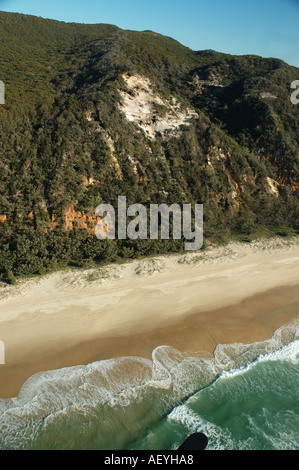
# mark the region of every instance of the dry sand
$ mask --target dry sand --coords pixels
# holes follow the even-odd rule
[[[2,286],[0,290],[0,339],[5,343],[6,365],[0,365],[0,397],[5,398],[17,395],[24,382],[36,372],[87,363],[92,361],[126,355],[150,357],[153,349],[162,344],[170,345],[182,351],[191,351],[200,354],[212,354],[217,344],[237,342],[249,343],[270,338],[276,329],[292,320],[296,316],[299,306],[299,237],[291,240],[275,239],[246,244],[233,243],[225,247],[211,247],[206,251],[157,257],[139,261],[87,270],[69,270],[27,281],[20,282],[15,286]]]

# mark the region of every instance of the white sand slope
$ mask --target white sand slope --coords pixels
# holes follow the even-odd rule
[[[184,110],[178,100],[174,97],[171,98],[171,101],[161,98],[158,94],[153,92],[150,80],[146,76],[134,75],[130,76],[124,73],[123,78],[125,82],[127,90],[119,90],[122,99],[122,103],[120,107],[129,121],[134,122],[143,130],[150,139],[154,139],[157,134],[166,135],[174,131],[178,132],[181,125],[189,125],[191,117],[198,117],[197,113],[189,108]]]

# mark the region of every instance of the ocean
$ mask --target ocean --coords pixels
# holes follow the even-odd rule
[[[299,323],[297,319],[276,331],[271,339],[251,344],[237,344],[218,345],[213,357],[202,357],[180,352],[168,346],[161,346],[153,351],[152,360],[135,357],[128,357],[96,362],[86,365],[39,373],[30,378],[24,385],[18,397],[0,400],[0,450],[13,449],[136,450],[175,450],[192,432],[204,432],[209,439],[208,450],[243,450],[299,449]]]

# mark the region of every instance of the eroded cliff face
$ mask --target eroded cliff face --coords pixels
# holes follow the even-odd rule
[[[95,235],[95,227],[97,223],[101,220],[98,216],[85,214],[82,211],[76,210],[73,204],[64,214],[65,218],[65,222],[64,226],[66,230],[81,229],[86,229],[91,235]]]
[[[190,125],[191,118],[198,118],[198,114],[190,108],[184,108],[176,97],[172,97],[163,100],[159,94],[154,92],[151,82],[148,78],[142,75],[133,75],[123,74],[122,77],[126,86],[126,90],[119,90],[121,101],[119,107],[129,121],[136,123],[145,133],[150,139],[155,139],[157,135],[167,136],[168,135],[180,135],[179,129],[181,125]]]
[[[87,111],[85,114],[88,121],[92,124],[94,128],[94,132],[100,133],[103,137],[110,151],[111,159],[110,166],[114,168],[115,172],[115,177],[118,179],[122,179],[123,177],[121,169],[117,158],[117,154],[115,148],[114,143],[108,131],[101,126],[95,119],[93,111]],[[88,178],[84,177],[84,182],[87,187],[99,181],[97,181],[92,178],[86,179]]]
[[[45,210],[45,213],[47,213],[49,218],[50,227],[54,230],[59,226],[63,225],[62,226],[65,230],[69,231],[73,230],[82,229],[87,230],[91,236],[95,236],[95,228],[97,224],[101,219],[101,217],[85,213],[81,211],[76,209],[74,205],[72,205],[63,213],[63,221],[57,220],[53,211],[54,210]],[[0,215],[0,223],[4,224],[9,221],[8,217],[5,215]],[[37,215],[33,210],[26,216],[30,219],[35,220]],[[47,230],[47,223],[45,226],[45,230]]]
[[[46,232],[54,242],[61,236],[71,241],[76,238],[76,231],[85,230],[93,237],[98,219],[93,211],[101,202],[114,204],[118,195],[126,195],[130,203],[204,204],[206,230],[211,239],[253,233],[261,227],[288,227],[297,230],[298,198],[298,107],[291,105],[289,84],[297,70],[275,59],[265,59],[254,56],[231,56],[213,51],[192,51],[172,40],[149,32],[130,32],[99,25],[92,28],[79,26],[47,22],[45,30],[52,32],[57,40],[54,47],[40,28],[35,29],[33,19],[14,17],[14,24],[25,23],[32,31],[39,50],[32,50],[33,39],[18,36],[23,27],[15,28],[14,37],[24,43],[26,51],[21,64],[12,62],[11,67],[19,71],[17,75],[7,71],[11,84],[12,107],[0,107],[0,139],[3,150],[0,163],[0,230],[3,243],[17,254],[11,262],[15,269],[18,257],[14,234],[15,226],[19,227],[25,219],[19,250],[32,243],[34,230],[42,238]],[[32,64],[36,64],[37,81],[27,102],[20,98],[20,77],[32,72]],[[6,14],[0,12],[0,24],[6,23]],[[127,256],[127,246],[121,246],[119,252]],[[4,27],[6,38],[3,47],[11,41]],[[55,245],[50,258],[55,258]],[[74,41],[70,45],[70,32]],[[78,233],[79,241],[85,237]]]
[[[87,230],[91,236],[95,236],[95,228],[101,217],[77,209],[74,203],[65,210],[63,214],[63,220],[57,220],[52,209],[45,209],[49,216],[50,226],[54,230],[61,224],[66,231],[81,229]],[[226,172],[230,186],[230,190],[228,194],[228,199],[230,199],[237,210],[240,208],[241,203],[242,193],[246,192],[246,184],[255,185],[255,178],[251,175],[243,174],[241,178],[237,182],[235,176],[226,168]],[[215,171],[215,163],[221,161],[223,164],[228,162],[231,156],[229,152],[226,153],[222,148],[218,148],[214,146],[210,148],[206,163],[201,166],[213,175]],[[274,199],[280,197],[280,188],[285,185],[282,184],[267,176],[264,190]],[[91,177],[89,178],[83,177],[83,183],[87,191],[93,187],[98,181]],[[3,224],[9,221],[8,215],[0,215],[0,223]],[[30,211],[27,215],[28,219],[36,220],[36,215],[35,211]],[[134,173],[138,176],[137,166],[136,162],[131,162],[134,166]],[[114,146],[111,139],[111,151],[114,151]],[[221,195],[215,196],[220,199]],[[121,173],[120,167],[118,177]],[[167,196],[168,192],[163,192]],[[117,161],[116,156],[114,161]],[[137,179],[142,182],[142,179]]]

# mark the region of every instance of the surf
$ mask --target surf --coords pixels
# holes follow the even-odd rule
[[[113,450],[129,448],[134,443],[147,438],[149,429],[164,420],[166,416],[174,417],[178,406],[189,406],[198,394],[206,390],[210,392],[217,382],[226,380],[249,370],[258,362],[276,361],[276,357],[297,361],[298,335],[298,319],[277,330],[269,340],[248,344],[237,343],[217,346],[213,357],[199,357],[178,351],[169,346],[160,346],[153,351],[151,360],[138,357],[125,357],[35,374],[25,383],[17,397],[0,401],[0,449],[98,449]],[[206,435],[217,432],[217,425],[212,423],[200,427]],[[196,416],[197,424],[206,419]],[[192,425],[187,432],[199,430]],[[153,438],[153,446],[157,445]]]

